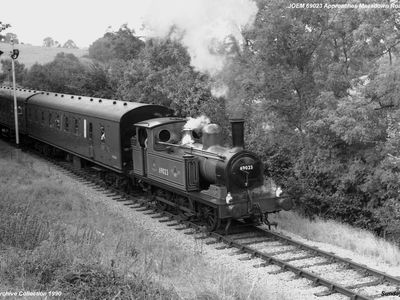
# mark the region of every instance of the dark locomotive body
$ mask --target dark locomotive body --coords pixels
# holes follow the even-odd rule
[[[200,213],[204,211],[208,215],[215,214],[217,222],[209,224],[212,229],[218,227],[218,221],[245,218],[251,219],[262,218],[269,213],[291,208],[291,201],[286,198],[276,196],[273,185],[265,188],[262,162],[254,153],[244,150],[243,141],[243,122],[236,120],[232,120],[234,147],[230,148],[221,146],[221,131],[218,125],[214,124],[205,125],[201,130],[197,129],[197,133],[193,130],[185,128],[187,120],[182,118],[169,117],[147,120],[135,124],[136,133],[132,140],[133,172],[136,177],[151,185],[161,186],[173,192],[167,200],[164,193],[158,200],[167,204],[175,203],[183,211],[195,211]]]
[[[96,165],[96,169],[111,170],[131,184],[142,186],[151,196],[151,201],[156,201],[162,210],[172,206],[187,216],[195,216],[206,220],[209,230],[215,230],[222,221],[235,219],[264,220],[268,213],[291,208],[291,200],[275,194],[274,186],[265,187],[262,162],[254,153],[243,149],[243,122],[236,120],[232,121],[233,148],[222,146],[219,125],[210,124],[194,129],[185,127],[187,119],[170,117],[173,112],[168,108],[162,106],[70,95],[24,90],[17,89],[19,130],[22,137],[32,143],[40,150],[49,155],[57,152],[66,153],[76,162],[89,162]],[[13,90],[3,86],[0,90],[0,127],[3,134],[12,135],[14,131],[13,102]]]

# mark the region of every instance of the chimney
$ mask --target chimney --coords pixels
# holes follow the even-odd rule
[[[219,125],[215,124],[209,124],[205,126],[204,126],[202,130],[202,136],[203,150],[205,150],[212,146],[221,145],[221,131],[222,131]]]
[[[230,121],[232,129],[232,138],[233,148],[238,147],[240,147],[244,149],[244,119],[240,119],[238,118],[236,119],[230,119]]]

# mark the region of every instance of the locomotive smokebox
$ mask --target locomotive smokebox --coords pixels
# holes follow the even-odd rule
[[[232,118],[230,120],[232,131],[232,138],[233,148],[238,147],[244,149],[244,119],[238,118]]]
[[[212,146],[221,145],[221,131],[222,133],[221,127],[216,124],[209,124],[205,126],[204,126],[202,130],[202,138],[203,150],[210,148]]]

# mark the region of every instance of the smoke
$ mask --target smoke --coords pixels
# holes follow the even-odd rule
[[[196,118],[194,118],[190,117],[186,123],[183,128],[185,131],[185,129],[196,130],[200,130],[205,126],[209,124],[210,124],[210,119],[204,115],[202,115]]]
[[[226,95],[228,91],[228,87],[223,83],[220,82],[216,83],[211,87],[211,92],[213,96],[219,98],[217,97],[222,97]]]
[[[192,131],[194,131],[201,132],[202,128],[207,125],[210,124],[210,119],[204,115],[202,115],[196,118],[194,118],[190,117],[183,127],[183,130],[191,130],[188,132],[184,133],[181,143],[184,144],[190,144],[194,143],[194,140],[192,136]]]
[[[172,0],[168,1],[162,0],[152,0],[149,5],[152,9],[144,18],[144,26],[151,31],[147,34],[152,37],[167,37],[171,32],[171,28],[175,29],[176,36],[187,49],[191,57],[191,65],[198,71],[211,74],[212,76],[218,73],[224,65],[226,58],[240,47],[243,39],[241,32],[243,27],[252,25],[254,21],[257,11],[257,7],[253,0]]]

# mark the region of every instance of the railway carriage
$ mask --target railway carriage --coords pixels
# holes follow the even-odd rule
[[[84,159],[120,173],[128,173],[132,168],[132,159],[130,141],[134,131],[133,124],[146,119],[173,114],[171,110],[163,106],[147,104],[86,97],[55,93],[30,91],[18,89],[16,93],[18,101],[18,116],[20,127],[20,134],[33,139],[38,148],[43,147],[44,153],[50,149],[57,149],[67,152],[75,157]],[[2,87],[0,91],[0,124],[14,131],[13,102],[13,96],[12,89]]]
[[[14,135],[15,131],[14,112],[14,101],[13,90],[9,87],[0,87],[0,128],[2,135],[10,136]],[[17,108],[19,123],[19,132],[22,134],[27,134],[26,110],[27,108],[27,99],[33,95],[34,95],[38,92],[32,90],[20,89],[16,95],[17,101]]]
[[[172,114],[172,111],[162,106],[139,103],[112,100],[62,94],[41,92],[30,97],[28,103],[28,122],[31,126],[28,131],[29,136],[77,156],[120,173],[128,173],[132,168],[132,159],[130,141],[134,131],[133,124],[142,120]]]

